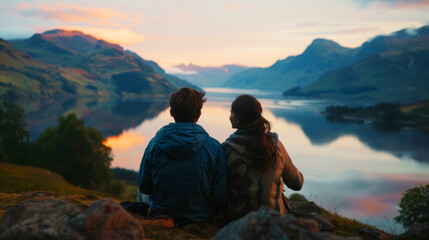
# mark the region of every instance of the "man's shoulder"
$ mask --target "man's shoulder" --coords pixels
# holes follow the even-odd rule
[[[207,144],[209,144],[217,147],[221,147],[221,145],[219,141],[214,138],[210,136],[208,136],[206,143]]]

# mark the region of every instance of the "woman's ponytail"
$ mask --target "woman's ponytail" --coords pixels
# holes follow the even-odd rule
[[[239,122],[239,129],[245,129],[248,134],[256,139],[255,149],[258,156],[256,156],[256,165],[261,172],[266,172],[269,168],[275,164],[277,155],[275,140],[270,133],[271,129],[270,123],[261,115],[262,111],[261,105],[257,99],[250,95],[239,95],[232,104],[231,108]]]

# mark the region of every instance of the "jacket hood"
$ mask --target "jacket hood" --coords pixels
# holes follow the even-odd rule
[[[199,125],[194,123],[188,122],[181,122],[179,123],[171,123],[165,126],[158,131],[155,137],[156,139],[156,143],[159,147],[168,157],[172,159],[176,159],[183,158],[191,156],[201,148],[209,137],[208,133]]]
[[[257,152],[258,147],[257,146],[257,139],[247,134],[246,130],[238,130],[232,134],[226,139],[226,143],[232,148],[241,154],[245,157],[249,159],[254,159],[259,158],[265,156],[260,156]],[[276,147],[277,145],[278,139],[278,135],[275,133],[270,133],[273,137],[275,141]]]

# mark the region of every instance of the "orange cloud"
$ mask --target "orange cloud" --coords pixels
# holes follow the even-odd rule
[[[132,132],[124,132],[118,136],[114,136],[107,138],[103,145],[105,145],[109,147],[125,151],[128,150],[133,147],[144,143],[145,141],[144,137],[136,133]]]
[[[72,26],[61,26],[58,28],[66,30],[75,30],[80,31],[111,43],[122,45],[138,44],[142,42],[146,39],[146,35],[138,33],[128,29],[122,28],[117,29],[98,27],[73,26]]]
[[[228,8],[231,10],[244,10],[245,7],[243,5],[237,4],[228,4]]]
[[[18,10],[22,11],[22,14],[37,16],[46,19],[52,19],[64,22],[83,22],[103,26],[119,26],[118,22],[134,23],[135,24],[142,23],[142,15],[137,13],[128,14],[120,10],[103,8],[86,7],[82,6],[63,3],[56,3],[52,5],[43,5],[33,6],[29,4],[21,3],[16,6]]]

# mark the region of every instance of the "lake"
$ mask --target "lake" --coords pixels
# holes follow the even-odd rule
[[[403,191],[407,188],[429,183],[429,135],[414,129],[395,131],[374,128],[371,123],[342,123],[329,120],[321,113],[327,105],[333,104],[323,100],[288,99],[281,97],[281,92],[263,92],[256,90],[247,90],[212,88],[207,88],[207,101],[202,108],[202,115],[198,123],[213,137],[222,142],[234,131],[229,121],[230,104],[238,94],[247,93],[254,95],[261,101],[264,110],[263,116],[271,122],[273,131],[277,132],[297,168],[302,172],[305,178],[304,187],[299,193],[327,209],[381,228],[387,231],[400,233],[403,227],[392,220],[397,214],[398,205]],[[61,115],[72,112],[85,120],[85,124],[99,129],[107,139],[106,144],[112,147],[114,159],[111,167],[121,167],[138,171],[142,155],[147,144],[161,127],[173,121],[169,113],[168,99],[157,99],[118,101],[106,99],[75,99],[62,102],[52,101],[33,101],[24,105],[28,124],[33,139],[39,135],[46,127],[56,125],[56,119]],[[295,192],[286,188],[286,196]]]

